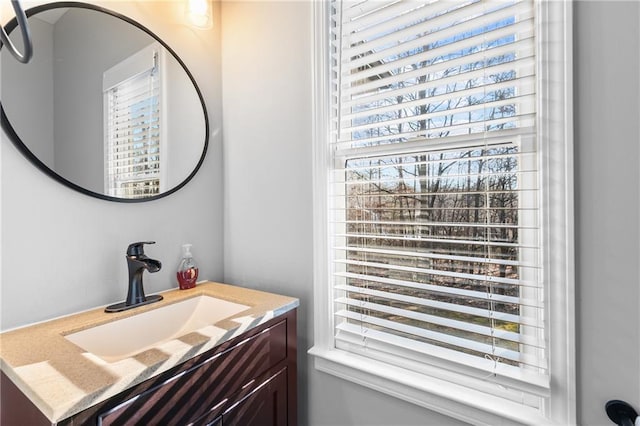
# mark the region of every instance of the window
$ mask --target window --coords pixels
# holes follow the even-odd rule
[[[549,83],[564,80],[569,43],[552,44],[564,35],[564,22],[547,23],[546,16],[565,17],[571,12],[568,5],[527,1],[334,1],[317,7],[316,50],[319,73],[316,90],[316,213],[316,332],[314,349],[316,367],[473,423],[493,424],[506,418],[529,423],[574,421],[572,301],[570,197],[570,129],[552,119],[554,113],[567,117],[568,83],[561,87]]]
[[[153,44],[128,58],[104,73],[103,86],[105,105],[105,193],[110,196],[121,198],[138,198],[159,194],[164,185],[162,161],[164,156],[162,148],[165,122],[162,118],[162,60],[159,45]]]

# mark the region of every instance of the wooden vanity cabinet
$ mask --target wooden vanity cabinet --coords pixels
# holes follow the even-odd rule
[[[296,321],[296,310],[294,309],[177,366],[166,372],[145,381],[58,423],[60,425],[97,425],[101,426],[144,425],[252,426],[297,426]]]

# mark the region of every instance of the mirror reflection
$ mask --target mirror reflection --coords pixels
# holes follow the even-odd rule
[[[1,50],[1,101],[8,121],[19,141],[37,158],[36,165],[50,170],[85,193],[107,199],[131,201],[155,198],[174,191],[188,181],[197,170],[205,153],[208,133],[204,107],[197,89],[185,68],[165,46],[149,34],[126,20],[98,8],[74,7],[57,8],[53,7],[33,13],[29,18],[34,47],[33,61],[25,65],[9,59],[7,49]],[[19,32],[14,29],[10,35],[19,47]]]

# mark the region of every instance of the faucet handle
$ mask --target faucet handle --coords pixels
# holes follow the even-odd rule
[[[139,256],[144,255],[144,245],[147,244],[155,244],[155,241],[148,241],[146,242],[137,242],[129,244],[127,251],[127,256]]]

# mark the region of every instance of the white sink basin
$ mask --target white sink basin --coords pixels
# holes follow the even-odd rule
[[[78,332],[64,336],[76,345],[108,362],[124,359],[173,339],[208,326],[212,326],[217,322],[239,313],[249,308],[248,306],[208,296],[203,295],[148,311]]]

